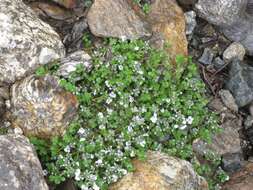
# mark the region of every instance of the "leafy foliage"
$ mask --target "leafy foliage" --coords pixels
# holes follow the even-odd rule
[[[193,157],[192,146],[192,141],[198,138],[209,141],[211,134],[217,131],[216,117],[206,109],[206,105],[208,101],[204,95],[205,91],[204,85],[198,77],[196,65],[192,63],[191,59],[180,56],[176,58],[176,66],[169,63],[166,54],[162,51],[151,48],[149,44],[140,40],[124,41],[109,39],[105,46],[93,51],[93,69],[89,72],[80,66],[67,78],[61,80],[61,85],[77,96],[80,104],[79,111],[79,118],[71,124],[64,137],[54,137],[50,143],[33,137],[32,141],[35,145],[43,163],[49,174],[50,181],[58,184],[68,178],[74,178],[79,187],[83,190],[94,189],[107,189],[109,184],[115,182],[129,171],[134,169],[130,159],[135,157],[144,160],[147,150],[158,150],[190,161]]]

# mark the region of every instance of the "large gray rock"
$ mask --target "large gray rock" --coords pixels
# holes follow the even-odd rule
[[[249,104],[253,101],[253,67],[248,66],[248,65],[237,60],[235,60],[230,64],[229,79],[226,85],[227,87],[233,95],[235,99],[238,106],[241,107],[245,106]]]
[[[65,53],[64,47],[58,35],[50,26],[39,19],[33,11],[22,2],[22,0],[1,0],[0,3],[0,69],[0,82],[12,83],[22,78],[31,72],[35,70],[38,66],[49,63],[49,62],[59,58],[63,57]]]
[[[252,10],[252,4],[253,4],[252,0],[199,0],[198,4],[196,4],[196,9],[199,15],[200,16],[208,21],[212,24],[217,25],[227,38],[231,40],[236,42],[240,42],[245,48],[249,55],[253,55],[253,12],[246,11],[251,6],[250,10]]]
[[[88,22],[91,31],[95,36],[104,37],[112,37],[130,39],[135,39],[147,36],[151,36],[151,34],[148,30],[148,25],[135,11],[128,2],[127,0],[95,0],[89,11],[87,16]]]
[[[29,136],[31,135],[38,136],[42,138],[48,138],[57,135],[62,135],[65,131],[69,124],[76,115],[77,110],[78,106],[78,102],[76,96],[65,90],[59,86],[59,82],[57,78],[52,76],[38,77],[31,75],[23,80],[15,83],[11,89],[11,102],[12,124],[15,127],[20,127],[24,132],[24,134]]]
[[[0,189],[3,190],[49,190],[44,178],[42,170],[41,165],[34,150],[32,145],[29,143],[28,139],[23,136],[19,135],[2,135],[0,138]]]

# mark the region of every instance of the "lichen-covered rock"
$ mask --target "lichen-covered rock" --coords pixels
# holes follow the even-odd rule
[[[227,38],[231,40],[236,42],[240,42],[245,48],[249,55],[253,55],[253,23],[252,14],[253,16],[252,5],[253,4],[252,0],[200,0],[196,5],[196,9],[199,16],[205,19],[211,23],[217,25]]]
[[[85,70],[86,68],[88,72],[90,70],[92,66],[91,62],[91,58],[88,54],[83,51],[78,51],[71,54],[65,58],[61,59],[60,62],[60,66],[57,72],[57,75],[65,77],[67,77],[69,76],[71,72],[75,71],[78,65],[82,65]]]
[[[14,84],[11,89],[11,103],[12,119],[12,123],[14,127],[19,127],[23,130],[25,135],[31,135],[38,136],[44,138],[48,138],[57,135],[62,135],[70,122],[75,116],[78,106],[77,98],[73,95],[60,87],[57,78],[49,75],[47,75],[44,77],[38,77],[31,75],[23,80]]]
[[[238,43],[239,42],[235,42],[231,44],[230,44],[224,52],[223,55],[223,60],[227,62],[230,62],[234,60],[234,59],[238,59],[242,61],[244,58],[246,52],[245,49],[242,44]]]
[[[1,135],[0,138],[0,189],[3,190],[48,190],[48,187],[44,179],[44,178],[40,162],[32,146],[29,142],[28,139],[23,136],[19,135]]]
[[[33,71],[40,65],[46,64],[51,61],[60,58],[64,56],[65,50],[63,45],[58,35],[50,26],[39,19],[33,11],[20,0],[1,0],[0,5],[0,75],[0,82],[12,83],[22,78],[29,73]]]
[[[112,190],[208,190],[208,186],[205,180],[194,172],[192,165],[189,162],[157,152],[149,152],[146,161],[139,161],[137,160],[133,161],[135,171],[126,175],[118,182],[112,185],[109,189]]]
[[[173,62],[177,55],[182,55],[186,56],[188,53],[188,47],[187,49],[188,44],[185,32],[186,23],[185,22],[185,18],[184,14],[182,10],[178,5],[175,0],[156,0],[151,4],[151,8],[147,18],[151,26],[153,33],[153,39],[151,39],[155,47],[159,48],[163,48],[166,44],[168,45],[166,50]]]
[[[213,24],[218,25],[229,26],[231,25],[238,20],[241,15],[243,14],[242,11],[246,6],[247,0],[199,0],[197,4],[195,6],[200,16],[208,21]]]
[[[88,13],[87,17],[89,26],[91,31],[95,36],[102,37],[112,37],[130,39],[135,39],[148,36],[151,36],[151,34],[148,30],[148,25],[136,12],[131,6],[127,0],[95,0]]]

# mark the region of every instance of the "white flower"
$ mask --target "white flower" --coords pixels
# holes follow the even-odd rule
[[[99,112],[98,115],[99,118],[102,119],[103,119],[104,116],[102,112]]]
[[[120,38],[123,42],[127,40],[127,37],[125,36],[121,36]]]
[[[157,119],[157,114],[156,111],[150,119],[152,123],[156,123],[158,118]]]
[[[100,159],[95,162],[97,165],[101,165],[103,163],[102,159]]]
[[[110,82],[106,80],[105,83],[105,85],[109,88],[110,87],[109,83]]]
[[[112,92],[108,95],[112,98],[116,98],[116,94],[113,92]]]
[[[107,111],[109,115],[111,115],[113,111],[112,109],[108,108],[107,107]]]
[[[118,68],[121,72],[123,70],[123,66],[121,65],[119,65]]]
[[[110,104],[112,101],[111,97],[110,99],[109,97],[106,101],[107,104]]]
[[[105,125],[99,125],[99,129],[105,129],[106,128]]]
[[[187,125],[182,125],[178,128],[182,130],[183,130],[187,128]]]
[[[186,120],[187,123],[191,125],[193,121],[193,117],[191,116],[189,116]]]
[[[130,94],[129,98],[129,102],[131,103],[135,100],[134,99]]]
[[[93,190],[100,190],[100,189],[95,183],[93,186]]]
[[[70,146],[68,144],[64,149],[64,150],[66,153],[70,153]]]
[[[85,129],[84,128],[80,128],[77,133],[80,135],[83,135],[85,133]]]
[[[75,172],[75,179],[76,181],[80,181],[82,179],[80,178],[81,170],[79,169],[78,168]]]
[[[139,49],[139,47],[137,46],[133,48],[135,49],[133,50],[138,51]]]
[[[80,138],[80,142],[86,141],[85,140],[85,138]]]
[[[44,169],[43,171],[43,175],[46,176],[48,175],[48,171]]]
[[[112,175],[112,182],[116,182],[118,179],[119,178],[115,175]]]
[[[178,125],[174,125],[175,130],[176,129],[180,127]]]
[[[140,146],[145,147],[146,144],[145,140],[143,140],[140,142]]]
[[[87,186],[83,185],[81,185],[81,190],[89,190],[89,188]]]

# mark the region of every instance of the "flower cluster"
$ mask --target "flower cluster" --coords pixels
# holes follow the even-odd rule
[[[207,101],[203,95],[204,91],[204,85],[196,76],[197,67],[186,58],[178,57],[175,66],[169,63],[165,53],[151,48],[148,43],[140,40],[131,41],[110,39],[104,47],[94,51],[93,60],[93,69],[88,73],[80,66],[68,78],[62,79],[64,85],[73,86],[80,104],[78,121],[73,122],[64,136],[54,138],[50,146],[50,152],[46,154],[45,164],[49,173],[49,179],[57,184],[68,178],[73,178],[82,190],[92,190],[107,189],[109,184],[117,181],[129,171],[133,170],[131,159],[135,157],[145,160],[145,154],[149,149],[162,151],[189,160],[192,156],[191,142],[197,138],[207,139],[207,134],[215,129],[216,122],[213,116],[207,113],[206,105]]]

